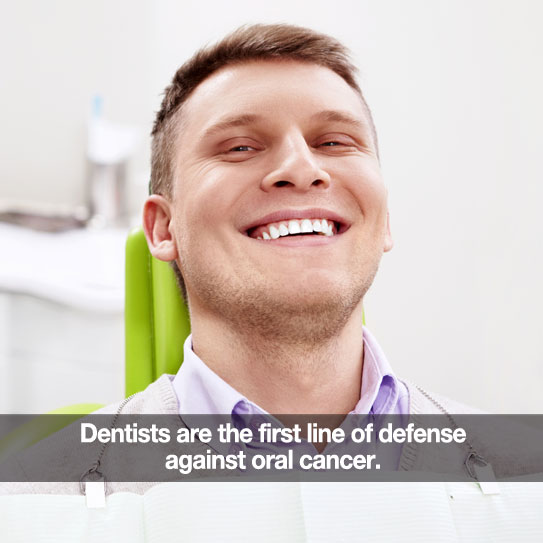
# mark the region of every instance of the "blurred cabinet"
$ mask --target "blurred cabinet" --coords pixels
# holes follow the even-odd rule
[[[0,270],[0,412],[9,413],[45,412],[68,404],[84,402],[110,403],[124,396],[124,343],[123,320],[124,290],[124,242],[127,232],[119,230],[88,231],[82,230],[59,234],[41,233],[2,224],[0,228],[0,242],[4,249],[4,256],[10,258]]]
[[[46,412],[65,405],[84,402],[110,403],[123,398],[124,378],[124,342],[122,313],[103,314],[63,305],[33,296],[13,293],[0,293],[1,320],[3,325],[0,367],[0,411],[13,413]]]

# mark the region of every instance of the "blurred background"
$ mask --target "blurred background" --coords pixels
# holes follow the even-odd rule
[[[2,119],[0,135],[0,412],[40,412],[83,401],[107,403],[123,398],[123,244],[130,225],[137,225],[149,178],[149,132],[164,89],[175,71],[197,48],[248,22],[286,22],[308,26],[335,36],[351,48],[360,70],[360,81],[378,128],[382,163],[390,194],[390,214],[395,246],[384,258],[375,283],[366,300],[366,319],[399,376],[469,404],[496,412],[543,412],[543,343],[541,308],[543,304],[542,200],[543,52],[543,4],[537,0],[346,0],[342,1],[206,2],[163,0],[24,0],[2,3],[0,38]]]

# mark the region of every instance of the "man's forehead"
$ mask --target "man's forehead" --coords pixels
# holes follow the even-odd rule
[[[211,136],[222,130],[253,124],[276,117],[278,104],[283,109],[290,103],[296,113],[301,110],[297,106],[316,105],[310,113],[311,120],[318,121],[343,122],[359,128],[371,129],[371,123],[362,96],[356,91],[340,76],[330,69],[318,64],[287,60],[273,60],[246,62],[224,67],[212,74],[195,89],[183,106],[183,124],[185,129],[190,124],[200,135]]]

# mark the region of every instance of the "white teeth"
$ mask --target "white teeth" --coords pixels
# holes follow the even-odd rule
[[[269,231],[270,229],[270,235],[272,239],[278,239],[280,236],[279,230],[274,226],[270,226]]]
[[[288,222],[288,230],[290,234],[297,234],[301,233],[301,230],[299,222],[300,221],[292,220]]]
[[[304,233],[319,233],[326,236],[334,236],[334,222],[323,219],[294,219],[271,224],[267,227],[268,231],[264,229],[260,230],[261,234],[255,239],[273,240],[290,235],[294,235]]]
[[[309,233],[313,232],[313,226],[310,220],[308,219],[304,219],[301,224],[301,232],[304,233]]]

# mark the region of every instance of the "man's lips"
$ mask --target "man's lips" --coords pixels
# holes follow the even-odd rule
[[[276,240],[283,238],[323,236],[332,236],[343,233],[350,227],[350,223],[339,214],[322,208],[313,208],[309,209],[289,209],[273,212],[253,221],[242,227],[241,232],[254,239]]]

